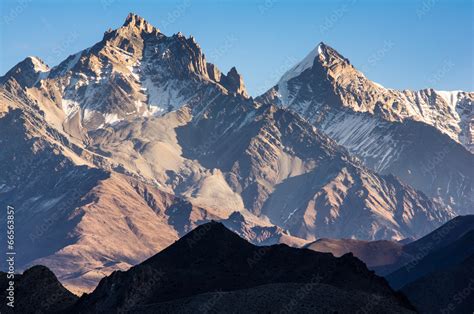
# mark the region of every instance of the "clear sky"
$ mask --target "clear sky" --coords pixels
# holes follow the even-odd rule
[[[142,16],[168,36],[180,31],[187,36],[192,34],[201,46],[208,60],[217,65],[224,73],[234,65],[243,76],[250,94],[256,96],[275,84],[284,72],[308,53],[322,40],[340,52],[371,79],[387,87],[402,89],[417,89],[432,87],[441,90],[474,90],[473,42],[474,38],[474,9],[472,0],[423,0],[371,1],[365,0],[325,1],[271,0],[237,1],[225,0],[218,1],[192,0],[163,1],[97,0],[44,1],[39,0],[2,0],[0,6],[0,32],[1,40],[0,71],[1,75],[28,55],[38,56],[51,66],[57,64],[71,54],[88,47],[100,40],[107,29],[120,27],[130,11]]]

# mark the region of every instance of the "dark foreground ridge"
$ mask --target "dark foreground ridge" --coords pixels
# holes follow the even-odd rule
[[[347,239],[320,239],[305,246],[313,250],[323,252],[332,252],[336,257],[351,251],[379,275],[385,275],[387,280],[394,289],[401,290],[420,313],[435,313],[439,312],[462,313],[474,313],[474,299],[471,294],[474,289],[474,214],[456,217],[422,238],[404,245],[398,242],[390,241],[366,241]]]
[[[422,238],[409,244],[404,247],[405,254],[405,258],[400,260],[397,269],[385,277],[394,289],[400,289],[404,286],[422,277],[434,272],[441,271],[460,264],[474,254],[474,215],[468,215],[464,216],[458,216],[434,231]]]
[[[56,277],[47,267],[41,266],[34,266],[27,270],[21,275],[15,275],[14,283],[14,308],[8,306],[6,297],[8,293],[7,290],[9,280],[6,273],[0,272],[0,286],[1,294],[0,313],[20,313],[24,314],[33,313],[53,313],[60,312],[72,306],[77,301],[78,297],[73,294],[63,287]]]
[[[365,264],[351,254],[346,254],[338,259],[329,253],[320,253],[305,249],[292,248],[282,244],[262,247],[251,244],[226,228],[223,224],[212,221],[198,227],[167,248],[149,259],[125,272],[117,271],[101,280],[97,288],[90,294],[85,294],[79,299],[63,287],[52,272],[44,266],[36,266],[16,276],[15,291],[15,313],[194,313],[198,312],[233,313],[351,313],[359,311],[363,313],[412,313],[414,309],[402,294],[394,292],[383,278],[377,276],[366,268]],[[8,286],[4,272],[0,284],[3,292]],[[14,313],[3,302],[0,313]]]
[[[384,279],[369,271],[361,261],[349,254],[336,258],[330,254],[314,252],[306,249],[291,248],[285,245],[278,245],[263,247],[254,246],[226,228],[221,223],[211,222],[198,227],[164,250],[142,263],[125,272],[117,271],[102,280],[91,294],[83,296],[69,311],[79,313],[113,313],[117,311],[135,313],[150,313],[163,312],[194,313],[200,310],[223,312],[278,312],[282,311],[315,313],[332,311],[345,312],[359,308],[370,307],[371,311],[390,313],[409,312],[412,308],[403,296],[394,292]]]
[[[421,313],[434,313],[438,312],[445,313],[474,313],[474,299],[472,295],[474,288],[474,254],[472,254],[461,263],[453,266],[448,267],[442,270],[433,272],[403,287],[402,291],[408,295],[411,301]]]

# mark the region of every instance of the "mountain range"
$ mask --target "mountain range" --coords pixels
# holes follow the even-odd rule
[[[382,174],[392,174],[433,198],[437,199],[453,209],[459,214],[470,214],[474,205],[473,179],[474,93],[458,91],[453,92],[437,91],[430,89],[418,91],[400,91],[389,89],[369,80],[344,57],[327,45],[320,43],[304,60],[284,74],[275,87],[256,99],[265,103],[273,103],[296,112],[363,161],[366,166]]]
[[[194,38],[178,34],[167,36],[139,16],[130,13],[121,27],[105,32],[102,41],[73,55],[51,68],[37,57],[28,57],[0,78],[0,174],[0,207],[13,206],[16,211],[18,266],[22,269],[39,264],[48,266],[66,287],[75,292],[91,291],[101,279],[116,270],[126,270],[165,248],[199,225],[213,220],[220,222],[253,244],[266,245],[282,243],[298,247],[321,238],[351,238],[361,240],[399,240],[422,237],[457,215],[472,213],[473,204],[472,105],[473,94],[465,92],[446,93],[430,90],[414,92],[386,89],[368,80],[335,50],[322,43],[305,59],[284,75],[273,89],[254,99],[247,94],[242,76],[233,68],[225,74],[208,61]]]
[[[293,248],[283,244],[268,246],[255,246],[231,231],[222,224],[214,221],[200,225],[160,252],[126,271],[116,271],[102,279],[94,291],[78,298],[65,289],[50,270],[43,266],[36,266],[15,277],[18,310],[24,313],[145,313],[243,312],[248,313],[275,312],[322,313],[334,312],[405,313],[429,313],[448,311],[459,313],[470,313],[474,308],[474,303],[469,296],[472,281],[473,215],[457,217],[426,236],[402,247],[407,254],[394,264],[403,265],[400,269],[387,276],[392,286],[398,284],[389,278],[408,280],[400,292],[395,292],[384,279],[376,275],[366,267],[364,263],[349,252],[335,258],[333,254],[314,251],[315,247]],[[382,256],[388,252],[382,248],[388,241],[375,241],[374,246],[362,242],[357,244],[352,240],[346,243],[360,258],[374,259],[363,253],[362,247],[382,249],[372,252]],[[2,302],[0,309],[7,313],[14,312]],[[1,287],[7,286],[5,273]],[[400,271],[407,273],[398,277]]]
[[[20,304],[22,313],[33,313],[37,310],[64,313],[155,313],[240,312],[251,313],[284,311],[303,313],[347,312],[356,309],[392,313],[414,313],[414,309],[402,294],[394,292],[383,279],[370,272],[361,261],[349,254],[336,258],[327,253],[320,253],[305,249],[292,248],[282,244],[270,246],[254,246],[217,222],[210,222],[199,226],[159,253],[126,271],[116,271],[102,280],[94,291],[77,299],[66,291],[47,268],[40,266],[27,270],[17,281],[20,285],[29,287],[31,295],[42,296],[47,292],[57,295],[37,309],[25,303]],[[49,282],[48,289],[40,289],[43,282]]]

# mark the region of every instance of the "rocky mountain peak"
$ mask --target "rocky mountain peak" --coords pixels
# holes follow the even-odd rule
[[[328,65],[333,65],[337,63],[343,63],[349,65],[350,65],[350,61],[347,59],[334,49],[328,45],[323,42],[320,42],[317,47],[317,51],[318,53],[319,59],[323,64]]]
[[[157,29],[149,23],[143,18],[133,13],[129,13],[123,25],[124,28],[128,28],[136,30],[140,31],[138,32],[144,31],[147,33],[151,33],[155,28],[159,33],[159,30]]]
[[[23,61],[26,61],[31,64],[32,64],[33,68],[36,72],[45,72],[49,71],[49,67],[43,60],[38,57],[34,56],[29,56]]]
[[[329,71],[333,71],[339,66],[344,66],[342,67],[350,66],[350,61],[345,58],[334,49],[323,42],[320,42],[303,60],[298,63],[284,74],[280,80],[280,82],[287,82],[294,78],[298,77],[305,71],[313,68],[316,62],[319,64],[318,71],[322,71],[321,74],[325,73]]]
[[[37,82],[40,77],[45,76],[48,71],[50,70],[48,65],[45,64],[39,57],[29,56],[16,65],[2,77],[0,79],[0,83],[4,83],[10,79],[14,79],[21,85],[27,87],[31,87]]]
[[[232,67],[228,72],[226,75],[222,75],[220,83],[231,93],[234,93],[239,94],[247,98],[249,97],[244,84],[243,77],[237,71],[235,67]]]

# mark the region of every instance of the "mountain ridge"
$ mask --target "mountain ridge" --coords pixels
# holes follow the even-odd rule
[[[121,28],[106,32],[102,41],[69,57],[38,80],[36,68],[29,68],[34,75],[24,83],[13,76],[2,77],[0,88],[0,140],[8,143],[8,149],[0,152],[1,170],[6,174],[0,183],[0,194],[9,196],[5,200],[19,208],[18,222],[31,230],[47,228],[36,236],[34,245],[27,234],[18,242],[22,252],[35,252],[34,256],[23,256],[19,263],[23,267],[40,262],[50,267],[67,286],[80,291],[90,291],[101,278],[115,270],[124,270],[146,259],[198,225],[211,220],[221,220],[251,242],[263,244],[286,243],[297,246],[323,236],[368,239],[398,239],[421,236],[454,216],[453,210],[390,175],[380,175],[365,166],[345,149],[297,114],[271,103],[262,104],[247,96],[241,76],[233,68],[225,75],[206,61],[199,46],[192,37],[187,38],[180,34],[166,36],[137,16],[129,15]]]
[[[270,283],[303,283],[326,284],[345,290],[359,290],[390,299],[400,306],[408,310],[410,306],[401,295],[395,295],[383,279],[377,277],[367,270],[363,263],[350,255],[346,255],[340,258],[335,258],[328,254],[313,252],[308,250],[291,248],[284,245],[278,245],[267,247],[256,247],[242,239],[219,223],[211,222],[198,227],[164,250],[127,272],[117,272],[102,280],[95,291],[89,295],[84,295],[78,302],[74,310],[79,311],[106,311],[116,307],[126,311],[134,311],[134,306],[155,305],[159,307],[159,303],[208,292],[219,291],[225,292],[255,287]],[[159,270],[159,274],[147,290],[142,291],[139,286],[141,281],[135,280],[139,278],[146,280],[153,274],[153,270]],[[307,278],[309,274],[319,274],[317,279]],[[182,286],[178,283],[185,277],[187,285]],[[214,275],[209,276],[211,270]]]
[[[300,115],[363,161],[366,166],[382,174],[392,173],[402,180],[457,211],[458,214],[469,214],[474,205],[472,176],[474,165],[474,155],[469,152],[474,104],[474,93],[456,92],[456,96],[428,89],[416,92],[387,89],[369,80],[345,58],[332,48],[322,43],[315,48],[308,56],[282,76],[277,85],[255,99],[262,103],[274,103]]]

